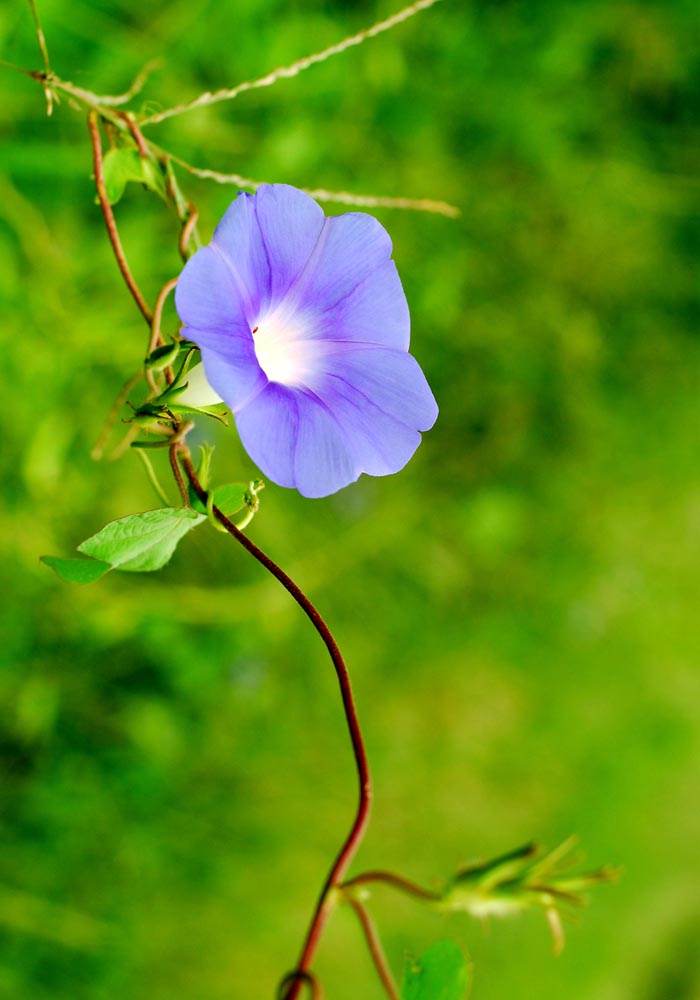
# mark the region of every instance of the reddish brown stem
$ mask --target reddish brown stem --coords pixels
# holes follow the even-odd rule
[[[198,211],[192,203],[188,203],[188,214],[181,230],[178,246],[180,254],[184,262],[187,262],[189,255],[188,247],[190,239],[198,221]]]
[[[169,459],[172,471],[185,507],[190,507],[190,502],[187,487],[184,481],[178,460],[178,452],[179,444],[176,442],[169,447]]]
[[[357,915],[363,930],[368,947],[377,971],[388,996],[393,1000],[400,1000],[398,991],[393,978],[376,929],[366,908],[356,899],[348,896],[348,902]]]
[[[102,147],[99,130],[99,117],[97,112],[93,110],[88,113],[88,123],[93,149],[93,158],[96,188],[100,205],[104,218],[109,238],[120,270],[127,286],[138,307],[150,327],[152,321],[152,314],[130,271],[119,236],[113,212],[108,199],[104,182],[102,152]]]
[[[371,782],[367,757],[352,693],[348,671],[341,653],[333,636],[320,613],[292,579],[246,535],[237,528],[215,505],[212,511],[217,521],[266,569],[278,580],[308,617],[324,643],[336,671],[359,780],[359,799],[354,822],[324,882],[295,971],[298,975],[309,973],[323,930],[334,904],[332,890],[340,885],[347,869],[359,846],[368,822],[371,799]],[[188,451],[181,445],[180,452],[182,464],[189,482],[202,503],[207,505],[207,494],[199,482]],[[297,1000],[304,981],[297,975],[282,1000]]]
[[[401,876],[388,871],[369,871],[360,874],[342,884],[342,889],[350,889],[354,887],[371,883],[382,883],[387,884],[406,893],[426,901],[437,902],[442,898],[439,893],[428,890]]]
[[[133,119],[131,115],[127,112],[122,112],[118,114],[125,122],[137,146],[141,159],[150,159],[150,155],[145,138]]]

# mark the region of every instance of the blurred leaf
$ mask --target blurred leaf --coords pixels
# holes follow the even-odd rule
[[[39,559],[54,570],[60,578],[65,581],[80,584],[88,584],[99,579],[113,568],[111,564],[102,560],[92,559],[68,559],[51,556],[43,556]]]
[[[468,974],[465,959],[460,949],[453,941],[445,940],[434,944],[417,960],[409,960],[404,972],[401,995],[402,1000],[463,1000],[468,982]]]
[[[127,183],[132,182],[140,183],[161,196],[165,194],[165,189],[163,177],[153,160],[142,157],[137,149],[130,148],[119,148],[110,150],[105,156],[103,163],[103,174],[105,187],[108,199],[111,205],[117,203],[123,196]]]
[[[167,563],[181,538],[205,518],[200,514],[183,508],[164,508],[127,516],[109,523],[99,532],[78,546],[79,551],[109,563],[114,568],[134,572],[156,571]]]

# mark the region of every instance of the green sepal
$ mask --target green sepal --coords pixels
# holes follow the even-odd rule
[[[200,407],[190,406],[174,403],[170,403],[167,408],[174,414],[189,414],[204,415],[212,418],[223,424],[224,426],[228,426],[228,419],[229,413],[225,404],[215,404],[211,406]]]
[[[82,559],[68,559],[51,556],[41,556],[40,561],[51,567],[63,581],[84,585],[95,582],[112,569],[111,564],[105,561],[88,558]]]
[[[203,489],[208,491],[211,479],[211,463],[215,447],[206,443],[199,446],[200,458],[199,464],[197,470],[197,477]]]
[[[155,349],[146,359],[144,364],[147,369],[155,371],[161,371],[170,365],[174,364],[181,349],[181,344],[177,342],[178,343],[166,344]]]
[[[164,198],[166,197],[165,181],[158,165],[150,158],[142,157],[137,149],[132,147],[119,147],[108,151],[103,160],[103,179],[108,200],[111,205],[115,204],[122,198],[127,184],[131,182],[139,183]]]
[[[401,1000],[463,1000],[468,986],[468,971],[465,959],[460,949],[454,941],[444,940],[430,946],[419,959],[409,959],[404,970],[401,992]]]

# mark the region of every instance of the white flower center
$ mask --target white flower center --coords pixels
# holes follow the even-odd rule
[[[313,340],[304,339],[305,327],[298,317],[286,317],[277,310],[262,320],[252,331],[257,361],[269,380],[288,386],[297,386],[305,383],[306,378],[314,369],[313,361],[316,353]]]

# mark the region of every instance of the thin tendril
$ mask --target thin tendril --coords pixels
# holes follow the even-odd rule
[[[134,453],[141,459],[150,482],[159,498],[167,508],[171,506],[169,498],[163,489],[158,479],[153,466],[147,453],[144,449],[133,449]]]
[[[127,380],[124,384],[116,398],[106,418],[98,439],[91,453],[92,460],[99,461],[102,457],[108,440],[120,410],[127,398],[130,392],[142,377],[142,372],[140,371]]]
[[[35,0],[28,0],[32,15],[35,23],[35,27],[39,49],[43,60],[46,78],[51,76],[51,71],[48,51]],[[53,94],[50,85],[46,79],[44,80],[43,87],[47,103],[47,115],[50,116],[53,110]]]
[[[442,898],[440,894],[424,888],[404,877],[387,871],[369,871],[360,874],[342,884],[342,890],[348,890],[358,886],[374,883],[382,883],[390,885],[394,888],[420,899],[436,902]]]
[[[173,278],[164,284],[157,297],[154,308],[151,326],[151,330],[146,357],[150,356],[156,348],[164,344],[161,329],[162,313],[167,297],[177,284],[178,278]],[[146,367],[146,378],[153,392],[157,393],[158,389],[151,371]],[[171,366],[167,366],[165,370],[166,381],[170,385],[173,380],[173,371]]]
[[[162,59],[158,58],[149,61],[139,72],[135,78],[127,91],[120,95],[110,96],[91,95],[95,100],[103,106],[110,107],[116,107],[127,103],[142,90],[150,75],[162,65]]]
[[[354,194],[347,192],[335,192],[324,189],[302,189],[308,195],[320,201],[333,202],[361,207],[382,207],[418,211],[442,215],[452,218],[458,217],[461,213],[457,207],[443,201],[428,199],[414,199]],[[266,182],[244,177],[234,173],[225,173],[195,166],[176,156],[168,154],[173,162],[192,175],[204,179],[210,180],[223,185],[231,185],[241,188],[255,190]]]
[[[235,87],[202,94],[192,101],[170,108],[141,120],[141,125],[152,125],[201,107],[233,99],[247,91],[272,85],[279,80],[295,77],[308,68],[324,61],[383,32],[392,28],[423,10],[433,6],[439,0],[418,0],[390,17],[317,53],[304,57],[285,67],[279,67],[268,74],[255,80],[243,82]]]
[[[192,203],[188,204],[188,215],[182,227],[178,244],[178,248],[181,256],[185,263],[190,257],[189,244],[193,236],[198,220],[198,211]]]

